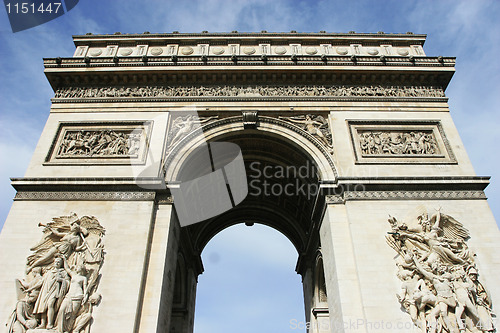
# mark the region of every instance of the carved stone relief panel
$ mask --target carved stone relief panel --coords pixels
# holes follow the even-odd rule
[[[388,122],[372,121],[348,121],[353,147],[356,159],[356,163],[455,163],[456,161],[452,152],[441,125],[439,122],[411,122],[403,121],[399,122],[395,121]]]
[[[439,210],[430,217],[424,207],[419,207],[417,215],[408,217],[406,221],[399,221],[394,217],[389,218],[391,230],[386,237],[387,242],[397,253],[398,278],[402,281],[400,291],[396,295],[402,307],[410,316],[415,325],[423,332],[434,332],[438,333],[449,332],[495,332],[495,327],[492,318],[493,314],[491,299],[485,287],[480,280],[474,254],[468,246],[467,241],[470,237],[469,231],[461,223],[451,216],[444,214]]]
[[[41,241],[31,248],[32,254],[27,257],[26,274],[22,279],[15,279],[18,300],[7,325],[8,332],[45,332],[49,333],[64,332],[89,332],[94,308],[100,304],[101,296],[97,291],[101,277],[100,270],[104,261],[104,249],[103,238],[105,230],[94,216],[84,216],[80,218],[74,212],[73,215],[57,217],[46,223],[39,223],[39,227],[43,227],[43,235]]]
[[[46,160],[46,164],[141,164],[145,163],[146,156],[152,124],[151,120],[146,122],[100,123],[61,123]]]

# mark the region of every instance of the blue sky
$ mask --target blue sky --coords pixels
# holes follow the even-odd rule
[[[447,90],[452,115],[477,174],[492,176],[492,183],[486,191],[492,211],[500,220],[500,157],[495,146],[499,141],[500,74],[498,57],[500,50],[500,1],[444,1],[330,1],[240,0],[138,1],[81,1],[72,11],[55,20],[29,30],[12,34],[5,10],[0,9],[0,145],[0,226],[3,225],[15,193],[8,178],[23,176],[48,115],[52,91],[43,73],[42,57],[72,56],[74,49],[71,34],[112,33],[170,32],[176,30],[182,32],[262,31],[288,31],[313,32],[323,30],[330,32],[408,32],[423,33],[429,35],[425,47],[427,55],[457,56],[456,73]],[[256,226],[251,229],[236,227],[224,231],[210,242],[204,253],[206,271],[200,278],[196,322],[197,332],[230,331],[216,325],[239,325],[238,332],[284,332],[287,328],[282,320],[268,321],[264,309],[269,302],[279,299],[287,309],[279,314],[273,312],[273,318],[303,318],[300,277],[293,272],[296,256],[293,247],[282,235],[268,228]],[[231,297],[240,310],[233,312],[228,306],[218,315],[213,302]],[[233,278],[218,287],[226,286],[221,295],[213,292],[224,273]],[[269,269],[275,274],[275,281],[287,281],[287,284],[272,284],[269,275],[261,273]],[[228,314],[234,315],[234,320],[228,323]],[[290,290],[297,292],[298,298],[290,294]],[[272,262],[280,263],[275,271]],[[237,313],[248,314],[239,319]],[[250,315],[253,319],[254,327],[248,320]],[[232,254],[226,257],[229,248]]]

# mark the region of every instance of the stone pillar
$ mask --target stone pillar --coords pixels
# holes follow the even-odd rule
[[[176,271],[176,261],[178,246],[179,225],[177,221],[172,218],[174,215],[171,203],[161,203],[156,206],[156,211],[152,219],[151,234],[150,238],[151,246],[145,267],[145,283],[142,307],[140,314],[139,327],[138,332],[162,332],[166,331],[170,325],[171,318],[174,284],[174,278]]]
[[[355,329],[349,324],[364,320],[364,315],[362,302],[355,254],[352,245],[352,240],[350,227],[345,206],[342,202],[334,203],[329,202],[320,230],[320,236],[323,254],[324,270],[328,300],[328,304],[331,327],[331,332],[367,332],[362,326]]]

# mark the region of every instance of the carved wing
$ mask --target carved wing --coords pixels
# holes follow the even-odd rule
[[[218,119],[218,115],[214,116],[204,117],[200,117],[196,120],[198,121],[203,125],[207,123],[212,120]]]
[[[46,252],[54,246],[54,244],[60,242],[60,237],[52,233],[47,226],[60,232],[66,233],[70,231],[70,223],[78,219],[77,214],[72,214],[72,215],[53,218],[52,221],[48,222],[45,227],[43,231],[43,236],[41,241],[36,245],[29,250],[34,252],[32,255],[28,256],[27,261],[28,265],[30,265],[36,260],[42,256]],[[43,224],[38,224],[41,226]]]
[[[99,223],[97,219],[93,216],[84,216],[80,218],[80,226],[84,228],[91,234],[96,236],[100,238],[101,237],[105,234],[105,230],[104,229]]]
[[[53,234],[48,231],[46,233],[44,230],[44,235],[41,241],[36,245],[29,250],[36,252],[34,253],[36,254],[40,254],[44,252],[50,248],[61,239],[57,236]]]
[[[318,116],[314,118],[314,120],[322,123],[322,125],[320,125],[320,128],[328,127],[328,122],[323,116],[319,115]]]
[[[445,214],[441,214],[441,219],[440,224],[443,230],[444,236],[448,238],[455,239],[467,240],[470,236],[469,231],[464,227],[462,223],[450,216]]]

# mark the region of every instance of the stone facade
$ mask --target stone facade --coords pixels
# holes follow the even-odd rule
[[[225,227],[250,220],[277,228],[291,240],[299,255],[296,270],[303,278],[305,313],[311,332],[459,332],[488,332],[495,327],[493,312],[500,299],[499,273],[500,235],[483,191],[489,178],[476,176],[450,115],[445,90],[454,72],[455,58],[426,56],[423,47],[425,36],[412,34],[240,33],[214,34],[173,34],[74,36],[76,49],[73,57],[44,59],[45,71],[54,92],[50,114],[25,177],[11,180],[17,193],[0,237],[0,267],[7,268],[0,272],[0,321],[7,324],[7,332],[22,328],[35,333],[43,326],[55,326],[47,332],[193,332],[197,276],[203,272],[201,253],[209,240]],[[239,147],[249,181],[248,195],[240,204],[203,222],[182,227],[175,210],[178,190],[187,174],[203,175],[223,169],[230,198],[236,193],[226,178],[231,175],[227,155],[218,167],[205,143],[230,142]],[[57,272],[66,286],[57,297],[47,294],[46,307],[32,312],[40,295],[52,284],[44,281]],[[212,170],[203,170],[201,157],[207,150],[212,156]],[[457,291],[467,284],[472,295],[468,299]],[[430,302],[417,301],[417,292],[426,292]],[[81,302],[68,310],[71,296]],[[449,236],[451,225],[464,232]],[[265,183],[283,192],[266,192]],[[427,224],[416,218],[428,211]]]

